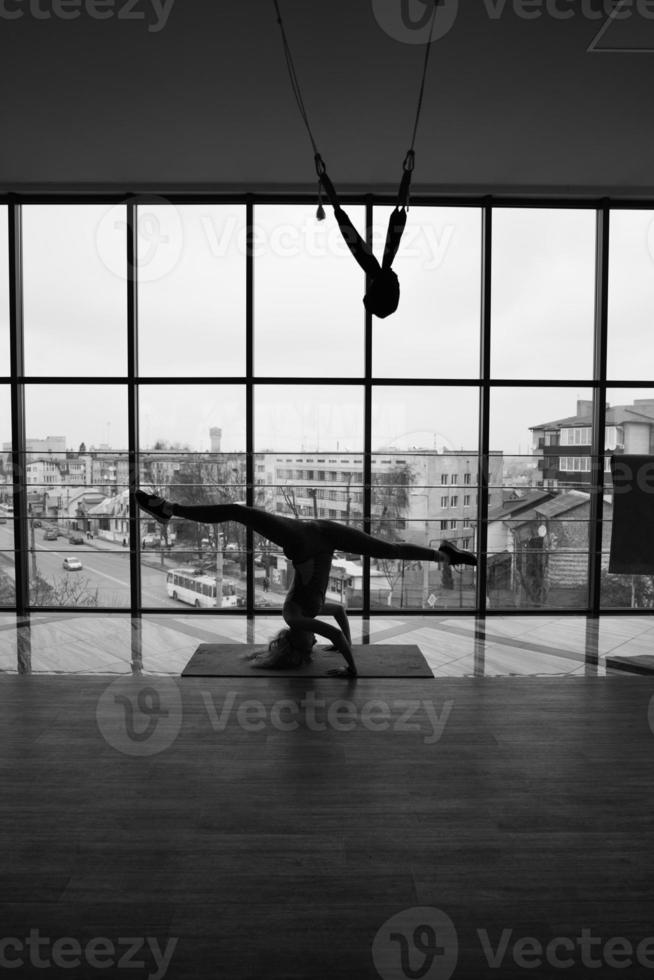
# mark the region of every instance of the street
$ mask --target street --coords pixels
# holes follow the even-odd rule
[[[116,550],[116,545],[94,538],[94,544],[71,545],[66,537],[61,537],[56,541],[44,541],[44,529],[35,529],[35,551],[37,572],[50,584],[65,585],[66,579],[76,588],[84,587],[84,594],[94,595],[97,589],[97,604],[102,607],[129,607],[130,601],[129,582],[129,554],[127,549]],[[142,587],[142,604],[146,606],[170,607],[182,610],[190,608],[185,604],[168,597],[166,589],[166,573],[171,564],[164,568],[159,567],[159,552],[146,551],[142,554],[148,563],[142,563],[141,569]],[[13,579],[13,524],[9,521],[0,526],[0,551],[3,559],[0,567]],[[77,557],[82,563],[84,569],[76,571],[65,571],[62,566],[64,557]],[[32,573],[32,558],[30,554],[30,576]],[[226,581],[237,581],[226,577]]]

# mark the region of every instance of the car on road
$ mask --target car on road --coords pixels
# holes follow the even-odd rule
[[[56,541],[58,537],[57,531],[53,529],[49,529],[45,531],[44,540],[51,541]]]
[[[40,520],[36,519],[34,520],[33,521],[33,527],[36,528],[40,528],[42,527],[42,523]]]
[[[0,524],[6,524],[7,522],[7,518],[3,516],[0,516]]]
[[[84,538],[82,534],[76,533],[72,533],[68,538],[68,543],[75,545],[84,544]]]
[[[65,557],[63,561],[63,568],[66,570],[80,570],[83,568],[82,564],[80,560],[74,557]]]

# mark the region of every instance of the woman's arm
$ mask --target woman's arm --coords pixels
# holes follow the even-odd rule
[[[329,624],[304,614],[300,606],[292,600],[287,600],[283,608],[283,617],[289,627],[318,634],[330,640],[336,650],[342,654],[348,664],[347,668],[341,670],[337,669],[328,672],[336,676],[357,676],[357,670],[352,654],[349,636],[349,625],[346,621],[347,633]],[[321,612],[326,608],[323,604]],[[342,609],[343,617],[345,614]]]
[[[351,636],[349,622],[344,605],[341,603],[333,601],[325,601],[318,614],[319,615],[328,615],[333,616],[340,628],[348,644],[351,646]]]

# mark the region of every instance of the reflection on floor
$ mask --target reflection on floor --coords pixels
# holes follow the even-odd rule
[[[352,617],[352,630],[354,643],[418,644],[436,677],[501,676],[575,676],[604,675],[606,655],[634,656],[654,650],[654,623],[650,617],[602,617],[599,621],[578,617],[491,617],[483,624],[470,617],[396,617],[377,617],[367,621]],[[18,648],[32,673],[97,674],[123,674],[133,672],[179,675],[200,642],[234,642],[265,643],[283,624],[279,616],[257,616],[254,621],[232,616],[146,616],[140,624],[123,615],[34,614],[29,631],[17,634],[14,616],[0,616],[0,673],[16,673]]]

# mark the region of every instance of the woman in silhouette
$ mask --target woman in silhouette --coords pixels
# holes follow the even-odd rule
[[[442,542],[438,550],[401,542],[393,543],[372,536],[352,527],[323,519],[294,519],[239,504],[183,505],[137,490],[134,497],[139,507],[164,526],[173,517],[209,524],[217,524],[229,521],[240,523],[282,548],[284,554],[293,564],[294,577],[284,602],[282,614],[287,625],[269,645],[269,654],[255,664],[259,667],[281,667],[309,660],[316,633],[328,639],[346,660],[347,667],[330,671],[335,676],[356,676],[357,672],[352,654],[350,628],[345,608],[341,603],[325,600],[334,551],[338,550],[378,559],[444,561],[452,565],[462,564],[477,565],[476,556],[447,542]],[[338,625],[334,626],[316,619],[320,615],[333,617]]]

